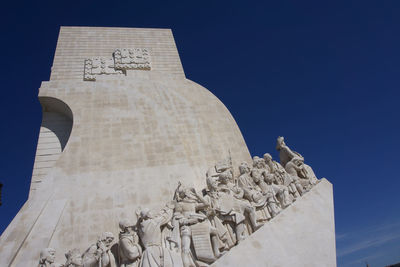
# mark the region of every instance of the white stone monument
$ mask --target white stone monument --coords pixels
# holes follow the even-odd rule
[[[261,158],[251,158],[238,126],[225,106],[208,90],[185,77],[171,31],[165,29],[111,28],[89,27],[61,27],[50,78],[42,84],[39,91],[39,99],[43,109],[43,118],[38,142],[29,198],[0,238],[0,266],[143,266],[325,266],[336,266],[332,186],[326,179],[318,180],[301,155],[291,150],[280,136],[277,142],[281,165],[268,154]]]

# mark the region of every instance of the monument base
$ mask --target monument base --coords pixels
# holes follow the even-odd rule
[[[334,221],[334,212],[332,184],[325,179],[321,179],[321,181],[307,193],[290,206],[284,210],[276,217],[270,221],[238,245],[234,247],[225,255],[216,261],[212,266],[296,266],[330,266],[336,266],[335,230]]]

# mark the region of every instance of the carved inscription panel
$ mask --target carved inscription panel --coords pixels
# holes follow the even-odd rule
[[[151,69],[150,56],[148,49],[144,48],[140,48],[128,49],[125,48],[121,49],[116,49],[114,53],[115,67],[117,69],[125,70],[136,69],[149,70]]]
[[[106,58],[100,57],[85,59],[84,64],[84,81],[95,81],[98,75],[121,75],[126,73],[126,70],[151,70],[151,60],[149,50],[145,48],[134,48],[130,49],[124,48],[119,48],[114,51],[112,58]]]
[[[84,73],[84,80],[90,81],[94,81],[96,80],[96,76],[101,75],[119,75],[124,74],[122,70],[118,70],[114,68],[114,59],[112,58],[105,58],[95,57],[97,58],[87,59],[85,60]]]

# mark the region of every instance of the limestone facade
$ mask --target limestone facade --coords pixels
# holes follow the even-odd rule
[[[36,266],[41,248],[52,247],[59,251],[66,251],[77,246],[81,251],[101,233],[115,228],[114,236],[118,236],[118,231],[115,227],[121,218],[135,219],[134,211],[138,206],[160,207],[169,200],[179,181],[198,188],[205,187],[204,175],[207,168],[230,153],[236,163],[245,160],[250,161],[250,155],[239,129],[226,107],[209,91],[200,85],[185,78],[171,30],[167,29],[136,29],[114,28],[61,27],[50,80],[43,82],[39,90],[39,98],[44,108],[66,119],[71,115],[72,129],[63,151],[59,155],[62,139],[52,153],[58,158],[37,182],[32,181],[30,197],[0,238],[0,266]],[[99,56],[110,57],[115,50],[121,48],[148,48],[151,54],[152,70],[132,70],[120,77],[101,77],[94,81],[83,81],[85,59]],[[38,158],[44,142],[50,133],[41,130],[35,166],[39,164]],[[65,135],[68,127],[55,129],[52,136]]]
[[[78,266],[82,262],[89,266],[122,266],[123,259],[118,257],[113,264],[111,247],[117,236],[127,244],[131,243],[134,260],[126,266],[156,266],[145,258],[154,254],[146,227],[160,222],[154,218],[168,217],[174,230],[172,217],[180,222],[178,233],[182,247],[194,246],[195,257],[178,256],[183,262],[171,266],[205,266],[216,260],[202,250],[204,242],[194,239],[196,232],[203,231],[206,223],[205,213],[194,210],[192,214],[185,209],[193,204],[192,193],[198,197],[208,209],[214,199],[202,189],[211,190],[210,183],[216,182],[229,191],[242,190],[241,201],[234,217],[239,220],[233,230],[246,220],[246,238],[242,240],[236,230],[237,243],[242,242],[232,250],[246,250],[243,259],[236,258],[243,252],[233,253],[227,249],[215,249],[217,234],[210,229],[208,252],[221,257],[214,265],[246,266],[245,257],[251,258],[252,266],[283,266],[287,263],[305,262],[310,255],[302,250],[294,251],[295,257],[288,252],[296,241],[299,247],[321,245],[322,256],[316,258],[315,264],[302,266],[335,266],[335,254],[332,191],[328,181],[319,182],[301,155],[292,151],[280,138],[281,156],[286,156],[288,163],[282,166],[266,157],[252,160],[238,126],[225,106],[210,91],[185,77],[173,37],[169,29],[96,28],[90,27],[61,27],[50,79],[43,82],[39,90],[39,99],[43,109],[43,119],[38,142],[29,199],[0,238],[0,266],[37,266],[40,254],[40,266],[57,266],[52,262],[67,262],[65,266]],[[279,243],[275,256],[287,258],[279,260],[259,259],[271,246],[268,240]],[[279,189],[264,189],[264,180],[268,182],[282,177]],[[229,178],[218,172],[225,167],[216,163],[229,157]],[[141,241],[133,239],[128,222],[135,222],[144,229],[135,229]],[[200,190],[203,196],[188,190],[177,190],[177,183]],[[243,248],[246,242],[258,243],[261,248]],[[308,228],[320,230],[323,238],[315,236]],[[214,211],[227,213],[220,216],[231,216],[231,212],[213,207]],[[252,221],[250,209],[257,211],[257,220]],[[150,210],[161,210],[161,215],[151,215]],[[246,167],[244,162],[253,162],[253,168]],[[290,221],[300,221],[291,228]],[[97,258],[97,250],[102,250],[103,254]],[[270,172],[264,173],[263,168],[269,168]],[[282,200],[291,193],[288,201]],[[190,263],[191,258],[200,262]],[[226,179],[231,180],[233,189]],[[210,165],[216,173],[210,172]]]

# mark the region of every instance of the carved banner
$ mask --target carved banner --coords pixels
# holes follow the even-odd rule
[[[107,75],[124,74],[126,70],[151,70],[151,63],[149,50],[145,48],[135,48],[131,49],[123,48],[121,49],[116,49],[113,54],[113,58],[104,58],[98,57],[89,59],[85,59],[84,64],[84,81],[95,81],[97,75]]]
[[[210,235],[210,226],[208,222],[204,221],[205,222],[198,223],[191,226],[192,237],[194,249],[195,249],[197,257],[198,260],[206,262],[213,262],[215,259],[211,244]]]

